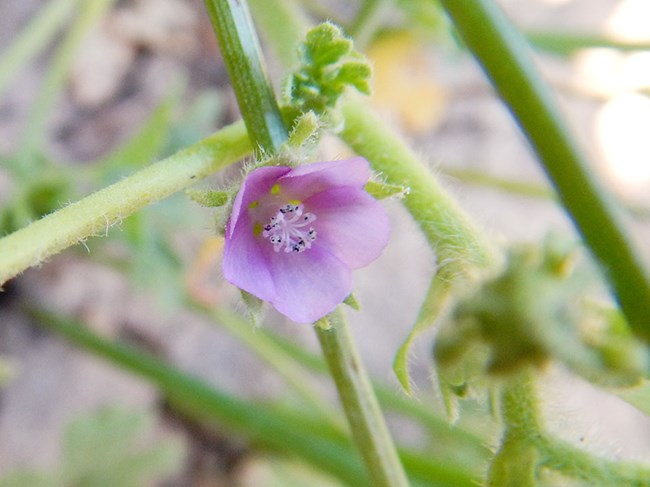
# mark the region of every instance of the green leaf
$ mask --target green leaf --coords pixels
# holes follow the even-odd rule
[[[353,293],[352,293],[347,296],[343,302],[345,304],[351,308],[357,311],[361,310],[360,309],[360,305]]]
[[[408,367],[410,349],[414,341],[420,334],[434,325],[435,321],[440,315],[448,303],[451,297],[451,284],[438,273],[434,277],[431,283],[425,299],[419,310],[418,316],[407,337],[401,345],[393,361],[393,370],[398,380],[408,395],[412,392]]]
[[[327,22],[317,26],[308,32],[306,39],[299,49],[301,66],[288,78],[287,87],[288,103],[304,113],[310,110],[321,116],[328,115],[334,120],[340,119],[340,115],[331,113],[347,87],[351,87],[364,94],[369,94],[371,90],[370,81],[372,70],[368,61],[359,53],[352,50],[353,44],[351,40],[345,37],[340,29],[332,23]],[[336,122],[329,125],[337,126]]]
[[[63,460],[60,468],[52,472],[15,471],[0,480],[0,487],[62,487],[69,486],[114,487],[137,487],[154,483],[179,470],[182,464],[185,453],[180,442],[173,439],[158,439],[149,445],[143,444],[143,438],[150,436],[154,421],[154,416],[147,412],[134,413],[112,408],[105,408],[95,413],[78,418],[66,428],[63,441]]]
[[[262,320],[264,316],[264,301],[249,293],[243,290],[240,290],[241,296],[243,301],[247,308],[251,321],[254,326],[260,325]]]
[[[231,193],[227,191],[214,191],[210,190],[188,189],[186,192],[187,196],[193,201],[205,207],[221,207],[227,204],[231,197]]]
[[[366,184],[365,189],[368,193],[376,199],[383,199],[393,197],[401,198],[408,194],[409,188],[399,185],[387,183],[379,181],[371,181]]]
[[[326,22],[309,31],[307,34],[305,42],[302,46],[306,59],[312,64],[316,66],[324,66],[333,64],[338,62],[352,51],[353,45],[352,41],[344,37],[340,29],[332,23]]]

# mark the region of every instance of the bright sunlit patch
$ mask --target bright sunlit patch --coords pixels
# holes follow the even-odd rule
[[[578,53],[574,60],[574,64],[580,85],[583,86],[590,92],[606,96],[621,91],[620,73],[624,62],[624,55],[617,50],[605,48],[585,49]]]
[[[650,88],[650,52],[638,52],[625,54],[613,49],[599,48],[584,50],[575,57],[575,67],[580,84],[586,88],[589,92],[605,96],[619,94],[623,92],[645,90]]]
[[[634,190],[650,184],[650,99],[638,94],[626,93],[614,97],[601,108],[596,119],[596,128],[598,139],[608,170],[616,182]]]
[[[609,33],[621,39],[631,41],[650,41],[650,30],[648,27],[650,24],[650,1],[646,0],[624,0],[617,5],[607,22],[606,28]]]

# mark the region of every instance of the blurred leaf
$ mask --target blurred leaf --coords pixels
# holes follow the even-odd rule
[[[84,0],[77,10],[75,20],[65,32],[65,36],[58,47],[41,86],[37,97],[30,111],[21,142],[18,157],[19,164],[15,166],[16,172],[29,175],[31,171],[39,169],[37,163],[39,162],[38,155],[41,151],[47,134],[46,125],[47,120],[58,97],[64,88],[75,54],[92,28],[103,18],[115,0]]]
[[[96,413],[77,419],[66,428],[63,443],[63,461],[59,471],[47,473],[27,472],[13,472],[0,480],[0,487],[60,487],[77,486],[100,487],[139,487],[160,479],[180,469],[185,453],[181,443],[172,439],[156,440],[155,446],[149,446],[143,441],[151,434],[154,418],[150,412],[132,413],[116,409],[106,408]]]
[[[221,93],[214,90],[205,90],[197,95],[187,110],[181,113],[176,121],[171,126],[163,153],[163,155],[172,154],[184,148],[194,144],[214,131],[223,117],[226,111],[226,103]]]
[[[43,473],[24,471],[20,471],[16,472],[11,472],[2,478],[0,478],[0,487],[63,487],[59,480],[51,475]]]
[[[99,178],[101,184],[112,182],[121,176],[149,163],[160,155],[166,143],[170,128],[173,111],[178,102],[178,95],[175,90],[153,111],[148,120],[144,123],[136,134],[106,157],[98,164]]]
[[[37,14],[9,46],[3,46],[4,51],[0,59],[0,95],[12,79],[26,63],[43,50],[51,46],[52,39],[65,21],[79,0],[51,0],[44,5]]]
[[[181,280],[181,267],[180,259],[171,246],[169,239],[172,227],[157,224],[155,220],[156,209],[149,208],[130,216],[123,224],[123,234],[132,252],[129,271],[132,282],[137,286],[153,293],[161,307],[168,310],[174,309],[180,304],[181,296],[179,296],[177,281]],[[176,202],[179,198],[170,198]]]
[[[615,39],[604,35],[584,33],[556,32],[527,32],[525,37],[537,48],[555,54],[562,56],[567,56],[572,54],[578,50],[592,48],[609,48],[619,50],[626,52],[633,51],[645,51],[650,50],[650,42],[633,42]]]
[[[113,409],[104,409],[91,416],[77,420],[67,429],[64,442],[65,465],[64,470],[65,485],[86,485],[94,487],[106,486],[137,487],[148,483],[157,478],[159,479],[177,470],[181,465],[184,454],[180,444],[175,442],[158,440],[155,447],[143,448],[140,444],[152,428],[154,419],[152,415],[144,413],[135,414]]]

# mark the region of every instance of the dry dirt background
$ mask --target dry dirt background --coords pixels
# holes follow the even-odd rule
[[[153,389],[35,328],[14,304],[23,299],[82,317],[96,329],[113,336],[129,336],[153,347],[164,357],[228,391],[251,398],[282,395],[282,383],[231,336],[188,313],[159,310],[153,298],[135,290],[118,272],[92,261],[82,248],[63,253],[39,268],[28,271],[0,294],[0,357],[11,365],[14,377],[0,389],[0,474],[18,466],[49,467],[57,462],[62,428],[78,415],[107,404],[138,408],[158,407],[159,398]],[[79,54],[68,86],[48,124],[48,147],[58,159],[82,164],[105,153],[134,132],[181,74],[187,77],[189,95],[208,89],[217,90],[223,106],[216,128],[237,117],[235,103],[200,0],[140,0],[119,2]],[[408,136],[468,212],[497,241],[540,241],[548,231],[571,232],[566,218],[552,203],[513,195],[460,182],[444,174],[446,167],[476,169],[508,178],[543,182],[543,177],[505,109],[495,100],[475,65],[468,59],[431,50],[422,54],[409,82],[417,83],[423,73],[433,73],[437,84],[430,107],[438,115],[432,119],[383,104],[384,113]],[[411,220],[396,202],[387,202],[394,226],[391,243],[382,258],[355,276],[362,311],[350,315],[367,366],[376,377],[394,384],[390,360],[414,319],[436,261]],[[548,413],[568,440],[586,440],[597,451],[624,458],[650,459],[650,422],[629,406],[557,371],[552,371],[546,385]],[[606,77],[626,74],[599,67],[586,55],[565,62],[546,55],[540,59],[545,72],[559,89],[563,106],[585,146],[594,154],[598,170],[618,192],[635,203],[650,205],[648,171],[627,181],[612,168],[604,142],[597,137],[605,100],[617,88],[592,84]],[[612,25],[612,17],[623,2],[613,0],[519,1],[501,2],[519,25],[527,27],[598,31]],[[14,152],[52,52],[48,51],[16,76],[8,95],[0,101],[0,153]],[[212,479],[203,485],[217,485],[231,459],[225,453],[236,456],[242,446],[228,438],[203,444],[192,432],[164,418],[156,434],[180,436],[192,449],[191,462],[177,484],[200,484],[202,474]],[[0,6],[0,46],[7,46],[43,2],[36,0],[3,0]],[[428,391],[430,336],[420,340],[413,361],[414,376],[421,391]],[[204,211],[203,224],[183,241],[189,263],[211,231],[211,214]],[[273,314],[271,324],[313,347],[312,330],[285,323]],[[224,301],[233,301],[235,293],[215,275],[211,284]],[[12,187],[0,166],[0,205]],[[645,243],[650,236],[650,224],[637,221],[635,229]],[[623,133],[636,134],[644,119],[623,129]],[[650,166],[647,143],[640,160]],[[334,156],[344,155],[341,147],[326,148]],[[100,49],[104,56],[89,56]],[[579,90],[595,96],[578,96]],[[154,22],[144,22],[154,12]],[[644,23],[650,25],[650,12]]]

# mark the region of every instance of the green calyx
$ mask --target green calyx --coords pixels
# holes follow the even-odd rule
[[[584,285],[583,275],[573,270],[576,252],[558,246],[557,242],[549,241],[543,249],[521,247],[511,251],[504,271],[496,277],[484,283],[477,291],[457,305],[449,324],[442,329],[436,341],[434,355],[441,368],[442,379],[449,377],[451,383],[461,383],[465,380],[472,381],[471,377],[457,378],[458,370],[463,370],[465,374],[479,376],[485,373],[511,373],[531,366],[540,367],[554,358],[589,380],[610,386],[630,386],[640,381],[648,369],[649,358],[646,350],[632,335],[621,316],[610,309],[590,303],[583,295]],[[477,347],[482,350],[482,359],[477,363]],[[467,358],[473,354],[472,364],[466,364]]]

